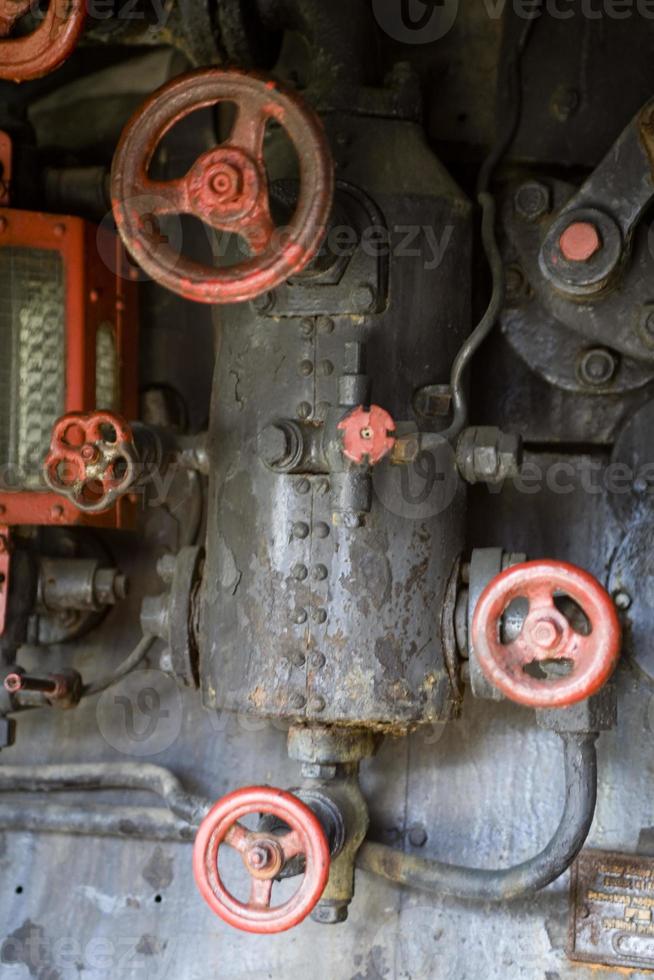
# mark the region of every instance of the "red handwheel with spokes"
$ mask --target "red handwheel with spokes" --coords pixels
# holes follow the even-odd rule
[[[195,842],[193,861],[195,881],[203,898],[218,916],[234,927],[252,933],[271,934],[285,931],[299,924],[313,909],[321,897],[329,876],[330,852],[326,834],[315,814],[300,800],[288,792],[268,787],[251,787],[237,790],[217,802],[201,823]],[[239,901],[225,886],[218,867],[219,849],[224,843],[238,852],[250,877],[250,893],[247,901]],[[271,906],[273,883],[288,862],[301,855],[305,856],[301,882],[295,893],[281,905]],[[250,814],[271,814],[289,829],[279,834],[246,830],[238,821]]]
[[[162,87],[137,111],[122,135],[112,168],[112,201],[115,220],[123,241],[135,260],[154,280],[186,298],[205,303],[229,303],[250,300],[270,290],[302,270],[317,253],[324,237],[332,205],[334,183],[332,155],[322,124],[315,112],[294,93],[281,89],[276,82],[244,71],[200,70],[178,78]],[[204,153],[185,176],[176,180],[156,181],[147,172],[161,140],[175,124],[197,110],[221,103],[233,103],[237,112],[231,135],[224,143]],[[251,257],[230,267],[216,268],[180,256],[157,227],[159,216],[191,214],[215,230],[240,234],[249,246]],[[299,161],[300,185],[297,206],[288,226],[280,233],[273,224],[264,156],[264,135],[271,120],[282,126],[291,141]]]
[[[518,703],[537,708],[567,707],[595,694],[609,679],[618,663],[621,645],[621,629],[613,600],[593,576],[574,565],[553,561],[532,561],[513,566],[491,580],[479,599],[473,616],[472,641],[474,653],[486,678],[508,698]],[[507,643],[501,642],[502,619],[511,603],[520,598],[527,599],[529,607],[519,635]],[[586,616],[589,632],[579,632],[554,602],[556,596],[569,596]],[[546,668],[558,664],[567,668],[567,673],[552,677]]]
[[[51,0],[43,18],[32,33],[14,37],[10,36],[14,26],[33,6],[29,0],[0,0],[0,79],[19,82],[37,79],[55,70],[68,58],[75,48],[83,32],[86,16],[86,0]]]

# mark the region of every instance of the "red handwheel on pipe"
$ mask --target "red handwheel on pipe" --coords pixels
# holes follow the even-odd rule
[[[18,82],[36,79],[46,75],[58,68],[73,52],[82,34],[86,17],[86,0],[50,0],[46,13],[32,33],[15,37],[10,36],[16,23],[35,7],[29,0],[0,0],[0,79]]]
[[[614,603],[609,595],[592,575],[574,565],[555,561],[532,561],[513,566],[492,579],[480,597],[474,613],[472,631],[472,649],[486,678],[508,698],[518,703],[536,708],[568,707],[594,694],[609,680],[617,665],[621,646],[621,629]],[[503,619],[509,607],[518,599],[527,600],[529,607],[518,635],[507,640],[503,635]],[[574,627],[572,617],[566,616],[554,599],[568,596],[583,615],[584,630]]]
[[[294,93],[285,90],[272,80],[239,71],[202,70],[176,78],[157,91],[135,114],[122,135],[112,167],[112,203],[116,224],[127,249],[145,272],[156,281],[187,299],[212,304],[247,301],[271,290],[306,267],[319,250],[326,231],[332,205],[334,182],[332,154],[321,122],[311,107]],[[173,126],[193,112],[223,103],[236,106],[236,118],[227,141],[203,153],[185,176],[174,180],[156,180],[147,173],[160,142]],[[191,214],[213,229],[242,236],[251,254],[232,266],[217,268],[181,256],[160,230],[158,220],[161,216]],[[264,138],[270,121],[282,127],[292,144],[299,164],[300,182],[296,208],[287,226],[281,230],[273,223],[264,153]]]
[[[213,911],[227,923],[241,930],[253,933],[272,934],[287,930],[301,923],[317,904],[327,883],[330,865],[330,849],[324,829],[312,810],[291,793],[269,787],[251,787],[237,790],[217,802],[204,819],[198,831],[194,847],[193,863],[195,880],[202,896]],[[238,852],[250,877],[250,892],[247,901],[238,900],[225,886],[218,867],[219,853],[222,845],[227,845]],[[273,884],[288,863],[303,856],[304,860],[301,883],[293,895],[281,905],[271,906]],[[272,815],[288,830],[278,833],[250,831],[238,821],[250,814]]]

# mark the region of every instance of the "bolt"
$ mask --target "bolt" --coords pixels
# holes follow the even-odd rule
[[[313,365],[311,361],[307,360],[303,360],[299,365],[298,369],[301,376],[308,377],[313,373]]]
[[[301,479],[295,484],[295,489],[298,494],[303,495],[309,492],[310,488],[310,482],[306,479]]]
[[[64,224],[58,223],[54,225],[53,231],[56,237],[60,238],[64,236],[66,232],[66,228]]]
[[[320,652],[314,652],[311,657],[311,665],[314,669],[319,670],[323,668],[326,662],[325,656]]]
[[[271,311],[274,306],[275,300],[275,296],[273,292],[267,291],[252,300],[252,304],[255,310],[260,313],[266,313]]]
[[[309,703],[308,710],[312,713],[321,713],[325,708],[326,704],[324,699],[320,696],[316,696],[311,699]]]
[[[603,348],[593,348],[583,354],[579,364],[579,376],[583,383],[595,387],[604,385],[612,380],[617,369],[617,359],[611,352]]]
[[[423,847],[427,841],[428,837],[426,830],[422,825],[415,825],[409,829],[408,835],[410,844],[415,847]]]
[[[310,403],[306,402],[301,402],[297,407],[297,414],[300,419],[306,420],[311,416],[312,412],[312,408]]]
[[[324,496],[328,493],[330,489],[330,485],[328,479],[320,479],[316,485],[316,489],[317,493]]]
[[[561,631],[557,624],[551,620],[544,619],[535,624],[530,632],[532,640],[542,649],[547,650],[551,650],[556,647],[561,637]]]
[[[97,447],[90,443],[88,443],[80,448],[80,457],[87,463],[93,463],[98,459],[99,451]]]
[[[618,590],[613,594],[614,601],[617,608],[622,611],[628,610],[631,606],[633,601],[630,595],[625,590]]]
[[[323,360],[320,365],[320,372],[323,376],[328,377],[333,373],[334,367],[333,363],[328,360]]]
[[[313,571],[313,575],[314,579],[318,581],[322,581],[326,579],[328,574],[328,570],[326,566],[322,564],[319,564],[314,567]]]
[[[340,924],[348,919],[348,908],[347,903],[343,902],[332,903],[320,902],[314,909],[311,915],[312,920],[318,923],[328,925]]]
[[[302,564],[296,564],[292,570],[292,574],[295,579],[299,581],[302,581],[306,579],[308,574],[308,570],[306,566]]]
[[[313,320],[309,318],[304,318],[301,322],[301,333],[305,336],[309,337],[313,334],[314,326]]]
[[[314,529],[316,537],[324,539],[329,536],[330,530],[329,526],[323,522],[319,522],[315,525]]]
[[[556,90],[551,101],[551,112],[558,121],[565,122],[577,111],[580,103],[580,96],[576,89],[565,86],[559,86]]]
[[[297,609],[294,614],[293,618],[294,624],[301,625],[307,621],[307,613],[305,609]]]
[[[64,509],[62,505],[56,504],[51,509],[51,516],[55,519],[61,519],[64,514]]]
[[[294,537],[300,539],[304,539],[308,537],[309,533],[309,528],[307,524],[303,522],[298,522],[293,525],[292,533]]]
[[[327,618],[327,613],[325,609],[320,608],[313,610],[312,615],[312,619],[317,623],[321,624],[325,622]]]
[[[353,300],[357,310],[361,312],[369,312],[374,308],[376,301],[376,294],[374,289],[368,284],[360,284],[354,289],[353,296]]]
[[[447,417],[450,413],[452,398],[451,390],[449,385],[430,385],[419,389],[414,393],[413,403],[416,413],[427,418],[438,418]]]
[[[511,300],[516,300],[522,297],[525,293],[526,281],[523,273],[520,267],[516,265],[510,265],[506,271],[506,284],[507,298]]]
[[[289,699],[289,703],[291,708],[297,710],[301,710],[306,705],[306,700],[304,696],[298,692],[291,694]]]
[[[573,221],[561,234],[559,240],[559,247],[564,258],[570,262],[588,262],[602,247],[602,243],[598,229],[594,224],[588,221]]]
[[[551,193],[549,187],[537,181],[530,181],[523,184],[517,191],[514,198],[514,206],[517,213],[527,221],[536,221],[549,211],[551,207]]]
[[[334,328],[334,323],[333,319],[328,316],[322,315],[317,318],[317,326],[319,331],[323,333],[329,333],[333,332]]]
[[[262,846],[254,846],[248,853],[248,863],[257,870],[261,870],[265,868],[269,862],[269,855],[266,848]]]

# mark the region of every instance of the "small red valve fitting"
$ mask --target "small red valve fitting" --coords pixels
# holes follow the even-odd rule
[[[353,410],[339,423],[337,428],[342,434],[343,452],[347,459],[357,464],[362,464],[367,460],[370,465],[375,465],[391,452],[395,444],[395,422],[387,411],[376,405],[372,405],[368,411],[362,405]]]
[[[333,161],[322,123],[310,106],[272,80],[244,72],[205,69],[176,78],[157,91],[134,115],[121,137],[112,168],[112,201],[115,220],[123,241],[137,263],[156,281],[187,299],[213,304],[238,302],[255,299],[304,269],[318,252],[327,229],[334,191]],[[228,140],[203,154],[183,178],[159,182],[148,176],[148,167],[161,140],[173,125],[196,110],[225,102],[237,105],[237,117]],[[205,265],[180,256],[160,232],[157,219],[164,215],[191,214],[215,230],[240,234],[248,246],[251,257],[235,265],[221,268]],[[291,221],[284,229],[276,229],[271,213],[267,173],[264,158],[264,138],[268,122],[277,122],[286,132],[297,153],[300,172],[299,198]]]
[[[8,37],[14,25],[31,8],[30,0],[0,0],[0,79],[21,82],[36,79],[46,75],[58,68],[73,52],[82,34],[86,16],[86,0],[50,0],[46,13],[39,25],[31,34],[14,38]]]
[[[593,695],[608,681],[617,666],[621,645],[621,629],[613,600],[593,576],[574,565],[555,561],[533,561],[513,566],[492,579],[480,597],[473,616],[472,637],[473,651],[486,678],[508,698],[518,703],[536,708],[568,707]],[[518,637],[504,644],[501,637],[502,619],[509,606],[520,597],[528,600],[529,608]],[[588,634],[578,632],[555,603],[555,596],[568,596],[576,603],[588,621]],[[568,669],[565,675],[549,676],[545,668],[557,661]]]
[[[204,819],[197,833],[193,857],[194,877],[201,894],[211,909],[222,919],[236,928],[250,933],[273,934],[287,930],[299,924],[313,909],[321,897],[328,879],[330,866],[330,849],[325,832],[317,817],[303,802],[288,792],[268,787],[251,787],[238,790],[218,801]],[[238,852],[250,877],[250,893],[247,901],[240,901],[225,887],[218,866],[219,849],[224,843]],[[305,856],[301,884],[294,894],[282,905],[271,906],[273,883],[288,862],[301,855]],[[272,814],[289,829],[281,834],[246,830],[238,821],[249,814]]]
[[[138,475],[138,455],[131,426],[123,419],[113,413],[100,411],[89,413],[69,413],[58,420],[54,425],[49,454],[45,459],[43,469],[45,480],[52,490],[69,498],[79,510],[89,513],[100,513],[107,510],[132,487]]]

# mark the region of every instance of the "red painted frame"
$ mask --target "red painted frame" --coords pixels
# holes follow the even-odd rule
[[[138,330],[136,282],[119,239],[109,231],[78,218],[0,208],[0,247],[19,247],[57,251],[62,259],[65,282],[66,388],[64,412],[95,410],[96,362],[96,333],[102,323],[111,322],[115,328],[116,347],[120,384],[120,413],[129,419],[136,419],[138,408],[137,372]],[[0,521],[7,525],[90,525],[118,528],[134,526],[135,505],[127,499],[120,500],[114,508],[103,514],[84,514],[65,498],[48,491],[19,490],[15,491],[0,491]],[[100,256],[100,250],[105,255],[114,255],[114,269],[110,269]]]

